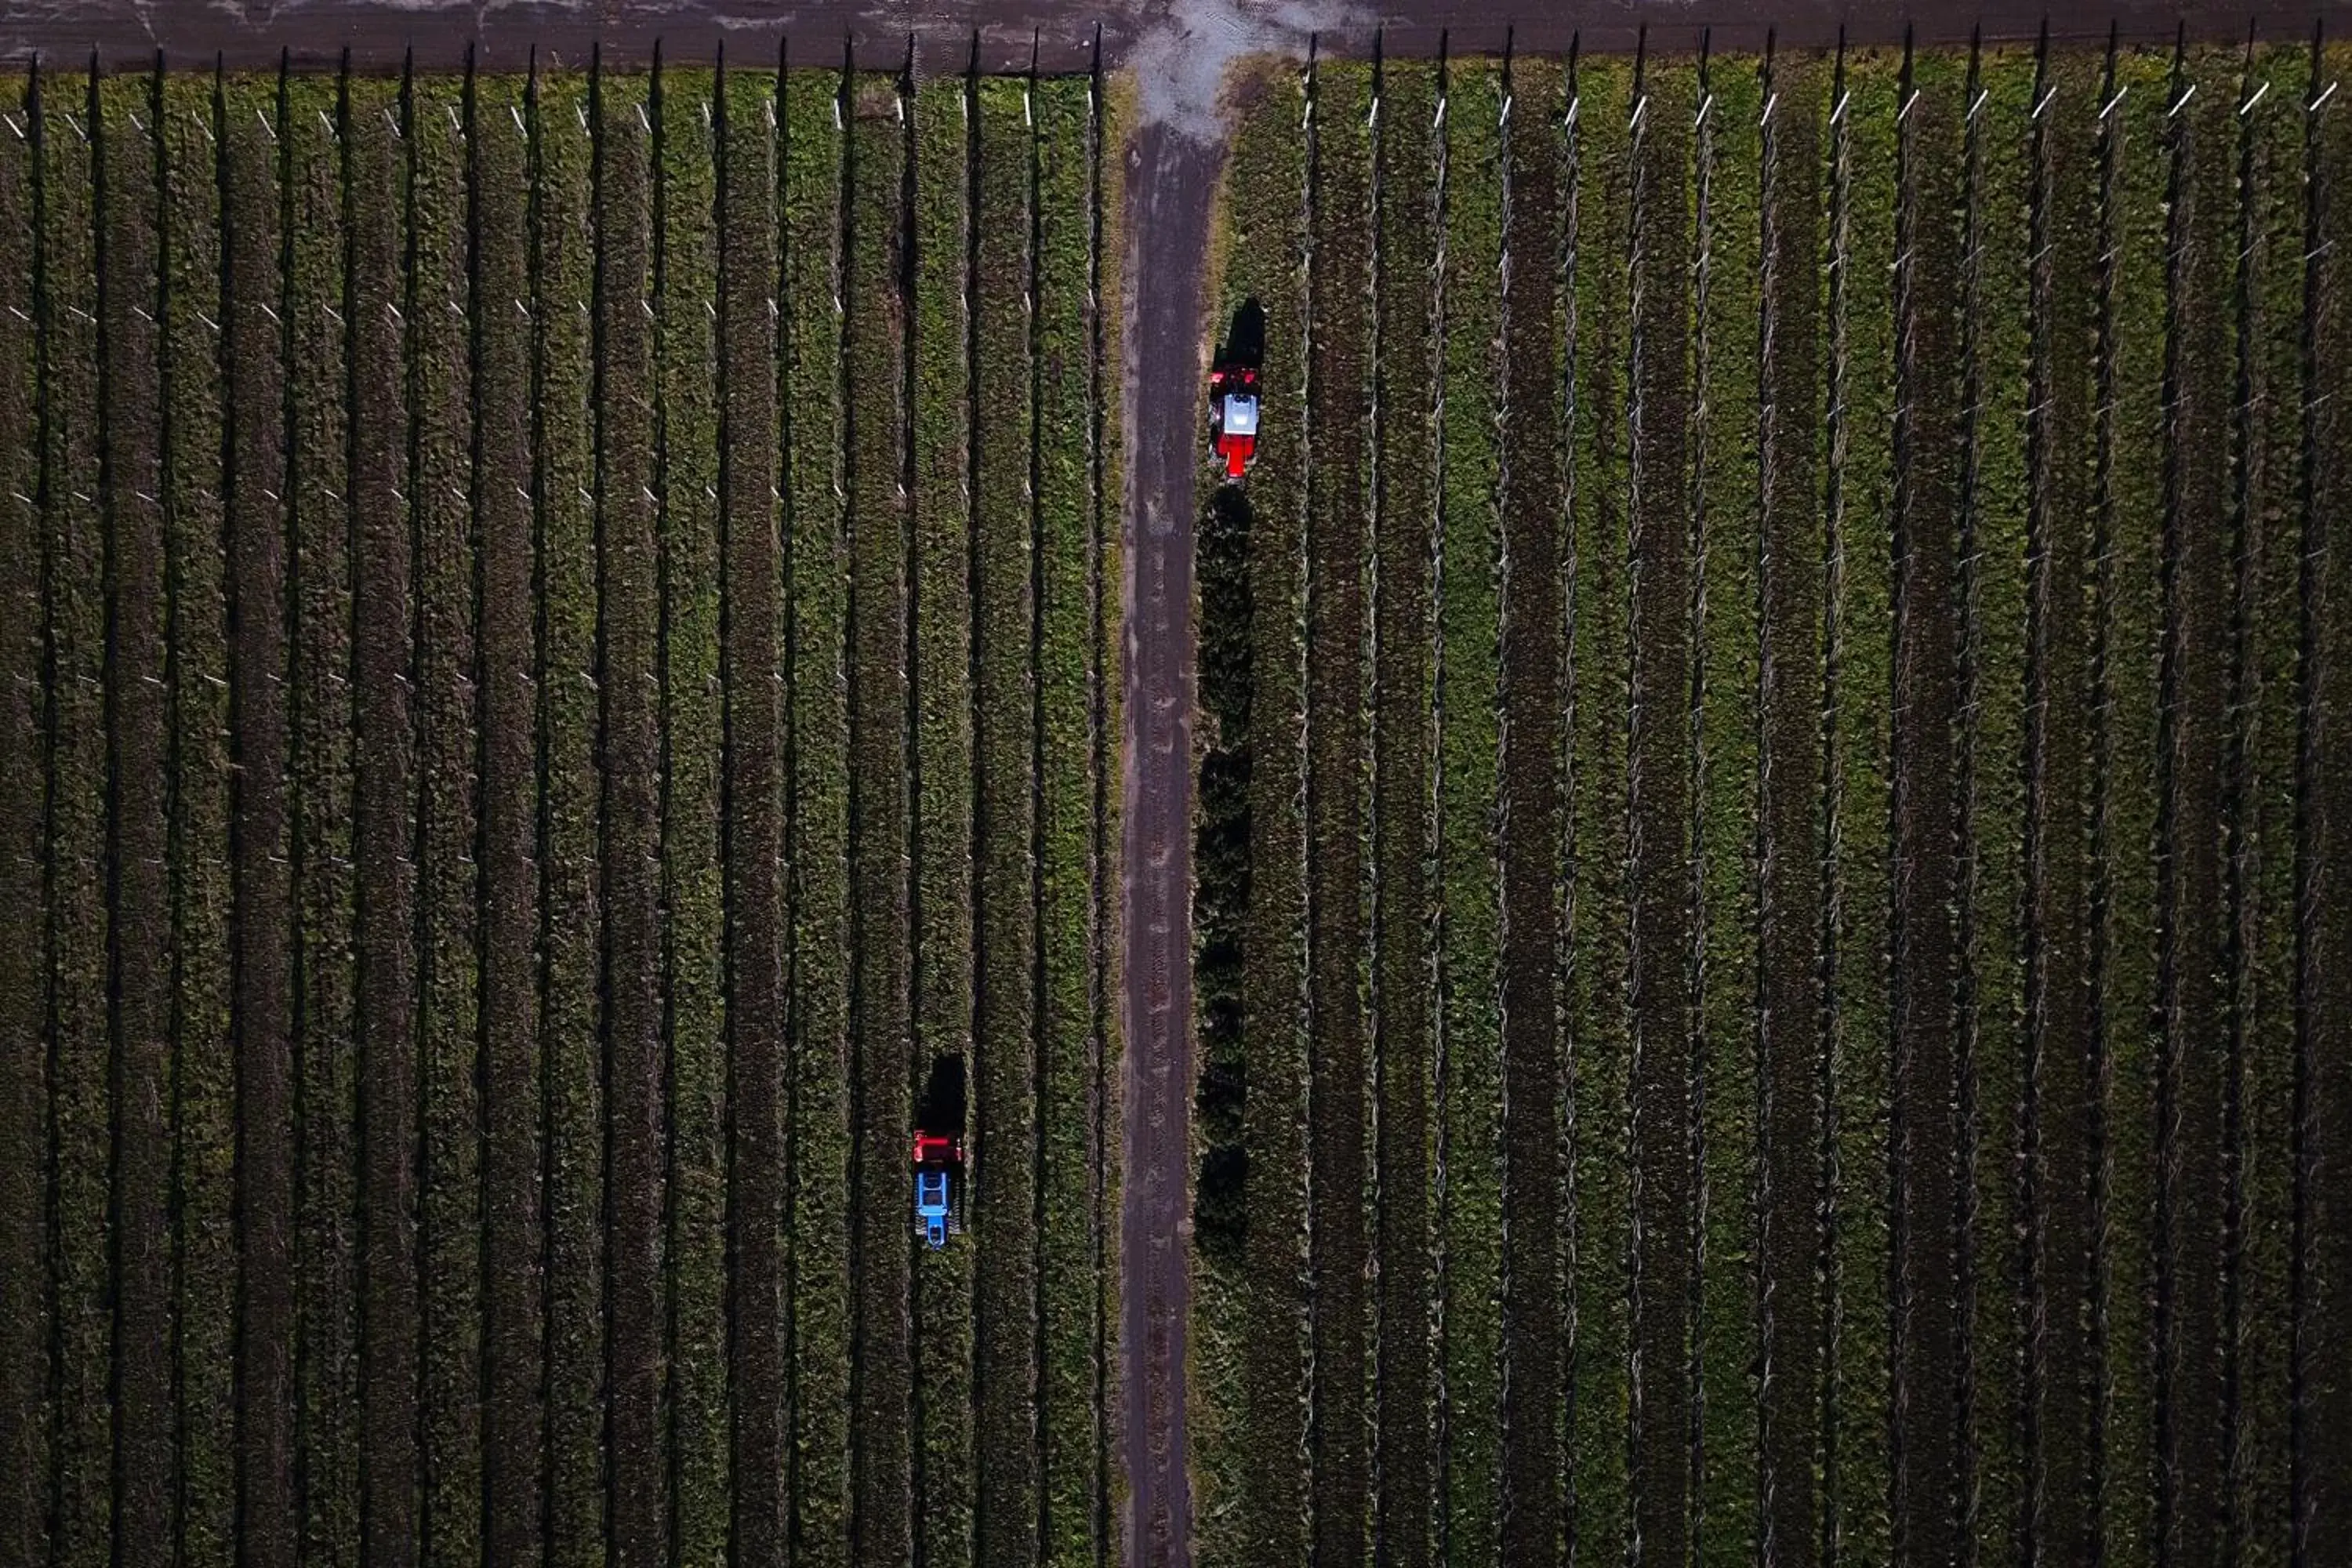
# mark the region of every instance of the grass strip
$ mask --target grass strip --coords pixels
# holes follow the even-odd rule
[[[2227,1244],[2235,1250],[2231,1334],[2238,1340],[2231,1513],[2241,1561],[2287,1562],[2293,1550],[2291,1296],[2294,1131],[2293,1008],[2296,921],[2293,866],[2300,563],[2301,369],[2305,240],[2303,104],[2316,89],[2308,49],[2294,47],[2258,51],[2239,90],[2246,344],[2240,393],[2242,551],[2246,568],[2233,608],[2246,637],[2232,707],[2243,729],[2228,844],[2238,860],[2232,1029],[2242,1037],[2237,1149],[2239,1189]]]
[[[1308,355],[1306,605],[1306,837],[1318,849],[1307,859],[1309,1200],[1311,1468],[1315,1554],[1319,1561],[1360,1562],[1364,1555],[1368,1515],[1366,1156],[1369,1102],[1363,993],[1365,594],[1369,472],[1371,144],[1370,68],[1348,63],[1316,69],[1309,144]]]
[[[971,689],[972,452],[978,444],[1009,450],[1016,444],[997,414],[975,402],[972,176],[977,137],[969,76],[925,81],[917,92],[909,128],[915,178],[915,312],[912,323],[915,559],[913,654],[909,676],[914,711],[914,1042],[909,1053],[910,1091],[919,1106],[932,1061],[944,1055],[971,1056],[973,1042],[973,693]],[[913,1282],[917,1341],[916,1562],[958,1563],[971,1556],[972,1491],[978,1461],[972,1446],[973,1283],[977,1248],[960,1244],[919,1258]]]
[[[669,1560],[667,1440],[661,1415],[667,1292],[664,1189],[666,1120],[661,976],[659,591],[655,471],[651,137],[643,79],[598,69],[592,83],[589,114],[594,135],[596,503],[602,752],[601,857],[605,874],[603,971],[605,1131],[605,1372],[606,1552],[614,1563],[644,1568]]]
[[[2160,614],[2156,592],[2158,530],[2162,510],[2165,134],[2169,62],[2159,54],[2133,52],[2113,61],[2104,90],[2101,142],[2102,337],[2096,404],[2101,410],[2094,553],[2095,751],[2091,912],[2097,930],[2095,1011],[2104,1139],[2095,1222],[2101,1243],[2098,1328],[2105,1351],[2100,1423],[2106,1447],[2100,1531],[2113,1560],[2134,1564],[2154,1560],[2155,1388],[2153,1290],[2155,1174],[2155,838],[2157,814],[2154,767]]]
[[[2020,1409],[2027,1313],[2017,1239],[2028,1227],[2018,1181],[2026,1089],[2022,942],[2029,478],[2026,447],[2032,348],[2029,261],[2034,110],[2042,100],[2035,56],[2020,49],[1986,50],[1971,68],[1975,87],[1962,86],[1963,197],[1959,527],[1955,570],[1958,697],[1954,769],[1960,854],[1956,1005],[1961,1094],[1962,1224],[1968,1321],[1961,1396],[1969,1434],[1961,1504],[1962,1530],[1974,1539],[2018,1540],[2023,1525]]]
[[[856,75],[843,86],[849,142],[844,166],[845,321],[840,365],[847,403],[844,439],[848,554],[849,914],[850,1162],[852,1321],[851,1407],[852,1553],[860,1560],[902,1561],[911,1551],[908,1283],[913,1246],[907,1208],[908,964],[908,648],[910,524],[903,379],[908,321],[903,96],[891,78]]]
[[[545,1559],[554,1568],[591,1568],[606,1549],[604,1447],[606,1338],[604,999],[600,980],[604,914],[600,836],[604,761],[599,721],[600,543],[597,526],[595,253],[592,176],[594,152],[585,75],[548,71],[532,77],[524,109],[529,137],[529,312],[534,621],[531,678],[537,699],[536,762],[540,783],[535,838],[539,1057],[542,1076],[540,1222],[542,1245]]]
[[[14,887],[43,887],[47,857],[44,513],[40,505],[46,407],[38,288],[46,258],[39,145],[28,133],[40,107],[35,76],[10,108],[11,132],[0,144],[0,849]],[[43,1554],[50,1424],[47,1384],[52,1305],[47,1288],[47,997],[46,898],[18,897],[0,908],[0,1270],[15,1280],[38,1281],[0,1327],[0,1548],[13,1563],[30,1563]]]
[[[774,285],[777,278],[774,77],[758,70],[724,71],[715,85],[719,267],[719,484],[721,510],[720,686],[725,694],[721,847],[726,878],[727,1186],[729,1463],[734,1484],[727,1550],[752,1560],[777,1560],[784,1549],[782,1238],[783,1181],[781,1109],[783,1012],[780,667],[778,653],[780,559]]]
[[[720,584],[715,357],[716,266],[713,81],[709,69],[656,63],[647,110],[653,124],[656,480],[661,595],[663,1008],[668,1112],[665,1218],[670,1290],[665,1388],[674,1552],[683,1559],[706,1562],[724,1552],[730,1516],[725,1232],[727,1100],[723,980],[725,906],[719,823],[723,716],[719,685]]]
[[[1817,1200],[1824,1176],[1816,1056],[1823,994],[1817,940],[1822,930],[1822,160],[1828,73],[1818,60],[1798,53],[1768,57],[1759,115],[1758,442],[1756,960],[1757,1125],[1758,1527],[1765,1557],[1816,1550],[1823,1508],[1816,1460],[1823,1441],[1822,1304],[1816,1281]]]
[[[1629,1534],[1630,1266],[1633,1253],[1630,1206],[1624,854],[1627,841],[1628,560],[1630,447],[1626,424],[1631,300],[1620,258],[1630,256],[1632,62],[1580,59],[1572,73],[1561,118],[1573,197],[1568,277],[1573,320],[1565,343],[1570,528],[1567,584],[1568,909],[1564,927],[1569,946],[1563,1130],[1569,1147],[1570,1303],[1563,1352],[1568,1364],[1563,1440],[1571,1459],[1567,1505],[1570,1553],[1578,1561],[1622,1555]]]
[[[479,901],[478,1059],[482,1121],[480,1253],[474,1262],[482,1278],[482,1546],[488,1559],[534,1568],[542,1552],[545,1335],[541,1127],[545,1100],[537,1006],[539,762],[536,754],[534,472],[531,460],[531,327],[528,298],[530,194],[524,82],[503,77],[470,79],[466,102],[472,502],[478,541],[476,691],[479,789],[476,895]]]
[[[107,642],[97,315],[99,262],[89,77],[62,76],[44,82],[37,116],[42,238],[36,315],[40,340],[43,563],[48,839],[45,890],[49,1086],[47,1254],[53,1304],[49,1399],[51,1473],[47,1531],[53,1563],[78,1565],[105,1562],[110,1550],[110,1266],[112,1240],[109,1160],[114,1109],[110,1047],[106,734],[103,699]]]
[[[1895,384],[1891,284],[1897,61],[1882,55],[1850,56],[1832,81],[1830,175],[1832,373],[1829,389],[1829,542],[1825,580],[1826,928],[1829,977],[1824,1098],[1830,1105],[1825,1275],[1830,1301],[1824,1397],[1832,1428],[1823,1465],[1828,1554],[1867,1560],[1890,1552],[1888,1423],[1891,1410],[1888,1282],[1893,1266],[1885,1204],[1891,1167],[1887,1127],[1889,857],[1884,792],[1888,773],[1888,698],[1892,689],[1890,512]]]
[[[1738,1557],[1754,1553],[1760,1479],[1757,1440],[1759,1414],[1749,1374],[1761,1353],[1756,1307],[1758,1104],[1762,1093],[1755,1043],[1759,959],[1753,850],[1757,828],[1759,672],[1759,412],[1755,390],[1759,359],[1760,166],[1756,153],[1764,92],[1751,62],[1734,58],[1704,62],[1695,108],[1694,217],[1700,260],[1694,284],[1694,442],[1691,509],[1694,663],[1692,694],[1695,998],[1698,1011],[1699,1259],[1693,1359],[1699,1399],[1696,1540]]]
[[[1502,1220],[1500,932],[1496,839],[1499,669],[1497,373],[1503,328],[1494,286],[1502,263],[1501,79],[1493,63],[1468,60],[1444,72],[1440,332],[1446,345],[1439,416],[1438,723],[1439,1119],[1441,1349],[1439,1555],[1478,1563],[1495,1558],[1501,1510],[1500,1415]]]
[[[1381,1261],[1374,1289],[1372,1508],[1373,1549],[1400,1568],[1424,1568],[1431,1559],[1433,1368],[1427,1334],[1432,1305],[1430,1155],[1433,1011],[1430,1004],[1429,864],[1434,850],[1432,806],[1434,682],[1433,599],[1434,385],[1442,348],[1433,333],[1436,72],[1424,65],[1384,62],[1374,80],[1378,113],[1372,123],[1372,418],[1370,931],[1370,1040],[1374,1089],[1374,1245]]]
[[[361,1526],[360,1332],[361,1071],[346,1044],[356,1037],[353,621],[355,479],[352,405],[349,156],[345,142],[365,118],[373,133],[393,134],[398,83],[309,79],[282,71],[272,94],[255,83],[257,144],[276,164],[278,261],[265,310],[287,377],[285,429],[292,686],[289,712],[295,911],[295,1095],[300,1409],[295,1440],[303,1548],[323,1553],[356,1538]],[[397,376],[397,335],[390,336],[377,373]],[[370,301],[380,313],[395,297],[389,282]],[[405,427],[383,438],[404,451]],[[386,157],[386,181],[405,161]],[[413,1079],[401,1090],[414,1104]]]
[[[173,1553],[177,1444],[171,1373],[170,1126],[171,928],[167,860],[166,620],[159,321],[163,307],[156,79],[151,75],[93,79],[89,89],[99,252],[99,359],[106,647],[104,707],[107,752],[108,930],[111,1093],[115,1100],[110,1173],[113,1444],[115,1561],[125,1564],[158,1563]]]
[[[791,1431],[787,1480],[795,1560],[837,1568],[849,1561],[851,1378],[848,1037],[847,695],[845,661],[847,563],[844,505],[843,383],[845,156],[839,78],[806,70],[785,75],[783,176],[785,300],[780,383],[792,390],[783,402],[788,552],[785,566],[789,731],[784,763],[791,861],[790,1079],[787,1085]]]
[[[362,1183],[357,1267],[360,1300],[360,1538],[385,1561],[403,1561],[420,1552],[421,1344],[418,1327],[425,1287],[419,1276],[421,1026],[420,920],[416,866],[419,824],[416,689],[419,671],[417,617],[425,612],[417,518],[407,510],[413,381],[361,370],[404,363],[400,202],[373,203],[359,193],[405,192],[410,143],[421,132],[412,118],[354,112],[344,130],[350,269],[342,314],[349,326],[351,489],[357,721],[354,736],[360,1171]]]
[[[1100,948],[1106,937],[1097,901],[1108,892],[1098,854],[1107,791],[1099,695],[1104,679],[1099,476],[1099,304],[1093,268],[1094,83],[1075,75],[1033,84],[1036,297],[1034,301],[1036,714],[1039,1182],[1036,1198],[1041,1556],[1053,1568],[1086,1568],[1108,1549],[1099,1531],[1109,1500],[1103,1488],[1104,1411],[1099,1398],[1102,1265],[1097,1230],[1104,1044],[1097,1017]]]
[[[173,1394],[177,1405],[174,1540],[188,1563],[226,1564],[236,1550],[236,1486],[237,1266],[236,1249],[236,1099],[232,948],[233,777],[222,380],[223,234],[212,79],[175,74],[163,79],[156,104],[163,279],[159,316],[166,640],[169,895],[172,926],[170,1113]]]
[[[1564,1389],[1555,1313],[1562,1285],[1560,1237],[1536,1216],[1558,1212],[1562,1198],[1559,966],[1563,959],[1564,742],[1566,480],[1560,466],[1563,216],[1555,140],[1562,79],[1548,62],[1506,61],[1499,132],[1503,182],[1499,317],[1501,330],[1496,519],[1498,559],[1498,797],[1496,813],[1501,915],[1499,997],[1502,1053],[1502,1557],[1509,1562],[1543,1558],[1562,1530],[1559,1412]]]
[[[219,82],[204,126],[215,157],[223,214],[221,286],[222,487],[226,541],[231,793],[231,1001],[236,1131],[233,1160],[236,1282],[234,1511],[239,1550],[252,1562],[280,1568],[294,1562],[303,1521],[295,1482],[296,1437],[310,1342],[297,1294],[309,1258],[301,1202],[296,1040],[299,952],[289,853],[293,826],[289,739],[289,533],[283,502],[289,466],[284,335],[274,308],[282,289],[278,158],[262,110],[274,104],[275,86],[251,79]],[[298,1137],[249,1136],[247,1130],[291,1126]]]
[[[479,726],[478,559],[484,538],[473,513],[467,167],[471,155],[462,80],[432,75],[410,80],[404,115],[408,202],[399,236],[406,249],[403,319],[407,373],[406,497],[415,540],[417,811],[415,850],[419,981],[419,1247],[424,1291],[418,1333],[425,1358],[422,1419],[425,1489],[421,1545],[428,1563],[446,1568],[480,1558],[482,1526],[482,1238],[480,939],[478,902],[480,795],[475,769]]]
[[[1035,619],[1033,455],[1040,439],[1033,384],[1034,110],[1025,80],[993,77],[980,82],[977,96],[975,391],[981,424],[974,437],[970,682],[973,749],[974,1232],[975,1446],[990,1458],[978,1471],[972,1530],[982,1561],[1028,1561],[1037,1552],[1036,1181],[1037,953],[1034,792]]]

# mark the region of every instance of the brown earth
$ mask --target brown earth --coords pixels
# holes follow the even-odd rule
[[[1124,1537],[1129,1568],[1190,1563],[1191,1505],[1185,1451],[1185,1340],[1189,1306],[1190,1117],[1192,1092],[1191,809],[1194,665],[1192,573],[1203,272],[1210,210],[1223,150],[1149,124],[1138,130],[1126,155],[1126,484],[1124,500],[1125,617],[1121,909],[1125,951],[1121,1255],[1123,1437],[1129,1495]]]

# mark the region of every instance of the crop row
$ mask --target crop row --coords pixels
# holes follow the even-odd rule
[[[2339,556],[2323,490],[2337,459],[2343,132],[2332,50],[2023,50],[1318,65],[1255,80],[1227,176],[1220,303],[1266,308],[1266,435],[1245,489],[1213,489],[1202,510],[1201,1093],[1198,1424],[1203,1560],[1468,1561],[1955,1556],[1963,1544],[2122,1562],[2329,1551],[2351,1507],[2330,1422],[2345,1394],[2318,1348],[2338,1317],[2352,1214],[2325,1172],[2352,1132],[2328,1011],[2344,919],[2326,895],[2342,814],[2318,762],[2337,714]]]
[[[0,141],[1,348],[0,466],[6,467],[5,855],[22,874],[0,994],[11,1092],[0,1121],[8,1277],[26,1283],[0,1353],[9,1488],[0,1561],[291,1563],[305,1555],[443,1561],[1105,1561],[1108,1544],[1109,838],[1108,327],[1101,158],[1116,128],[1088,78],[892,79],[798,60],[504,76],[33,76]],[[958,1052],[975,1068],[971,1231],[935,1257],[911,1234],[908,1138],[930,1059]]]

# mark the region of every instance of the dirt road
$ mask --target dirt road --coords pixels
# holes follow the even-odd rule
[[[1190,1223],[1192,730],[1195,674],[1192,617],[1193,508],[1203,258],[1223,144],[1195,141],[1163,124],[1140,127],[1127,152],[1126,386],[1124,749],[1122,914],[1126,941],[1121,1369],[1129,1510],[1124,1537],[1129,1568],[1184,1564],[1190,1561],[1191,1501],[1186,1468],[1184,1389]]]

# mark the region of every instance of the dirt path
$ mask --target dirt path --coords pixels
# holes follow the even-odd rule
[[[1126,152],[1127,277],[1124,414],[1129,459],[1123,501],[1125,584],[1122,907],[1126,969],[1120,1379],[1125,1391],[1122,1442],[1129,1489],[1125,1562],[1133,1568],[1190,1562],[1191,1503],[1185,1445],[1185,1345],[1190,1291],[1187,1256],[1192,1066],[1191,999],[1192,723],[1195,674],[1192,611],[1200,322],[1210,207],[1224,148],[1159,123],[1139,128]]]

